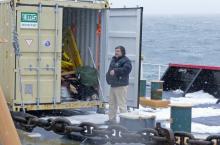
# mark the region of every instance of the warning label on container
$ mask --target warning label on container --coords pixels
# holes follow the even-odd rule
[[[24,93],[26,94],[33,95],[33,85],[31,84],[25,84],[25,88]]]
[[[20,28],[27,29],[37,29],[38,27],[38,13],[30,12],[21,12],[21,17]]]

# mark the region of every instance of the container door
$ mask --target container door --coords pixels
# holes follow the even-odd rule
[[[15,103],[18,104],[24,103],[25,104],[34,104],[39,105],[43,103],[47,103],[50,104],[60,102],[61,68],[62,27],[62,9],[57,6],[51,7],[44,6],[39,4],[35,6],[25,6],[19,5],[17,8],[17,27],[18,37],[20,48],[21,49],[16,52],[19,53],[16,57],[16,90]]]
[[[126,54],[132,62],[132,71],[130,75],[130,83],[128,87],[128,97],[127,102],[128,106],[133,107],[138,107],[139,102],[138,100],[139,92],[140,66],[141,42],[142,22],[142,18],[143,8],[122,8],[120,9],[108,9],[103,12],[102,25],[102,42],[101,55],[100,76],[102,89],[103,98],[106,103],[108,101],[109,91],[110,86],[106,82],[105,74],[108,70],[109,65],[111,60],[114,55],[115,47],[121,45],[126,48]]]

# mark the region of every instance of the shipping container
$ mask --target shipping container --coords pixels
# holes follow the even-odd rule
[[[20,0],[18,1],[8,1],[0,2],[0,83],[2,87],[9,105],[14,111],[20,111],[21,109],[30,110],[48,110],[57,109],[80,108],[100,106],[105,102],[108,102],[109,87],[106,82],[105,75],[108,69],[109,64],[114,53],[114,48],[119,45],[125,46],[127,52],[127,56],[131,59],[133,68],[130,76],[130,80],[128,101],[128,105],[132,107],[138,107],[140,64],[142,20],[142,8],[120,8],[110,9],[107,1],[76,1],[62,0],[58,1],[52,0]],[[83,61],[84,65],[93,66],[92,57],[95,62],[99,62],[99,68],[98,72],[100,80],[99,99],[90,101],[62,101],[61,96],[61,68],[63,37],[63,31],[72,25],[76,29],[75,33],[76,37],[76,43]],[[97,26],[101,21],[101,36],[97,38]],[[90,55],[91,49],[92,58]]]

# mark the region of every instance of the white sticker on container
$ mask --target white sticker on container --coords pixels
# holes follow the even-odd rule
[[[33,40],[31,39],[27,39],[25,40],[28,46],[30,46],[32,44]]]
[[[24,93],[29,95],[33,95],[33,85],[31,84],[25,84]]]
[[[48,48],[51,46],[51,42],[49,40],[45,40],[43,43],[44,46]]]
[[[21,12],[21,18],[20,27],[24,29],[37,29],[38,27],[38,13],[32,12]]]

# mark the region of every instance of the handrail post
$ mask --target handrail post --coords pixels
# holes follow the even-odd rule
[[[161,65],[158,65],[158,80],[160,80],[161,76]]]
[[[8,108],[3,92],[0,86],[0,144],[3,145],[21,145],[20,140],[15,127]]]

